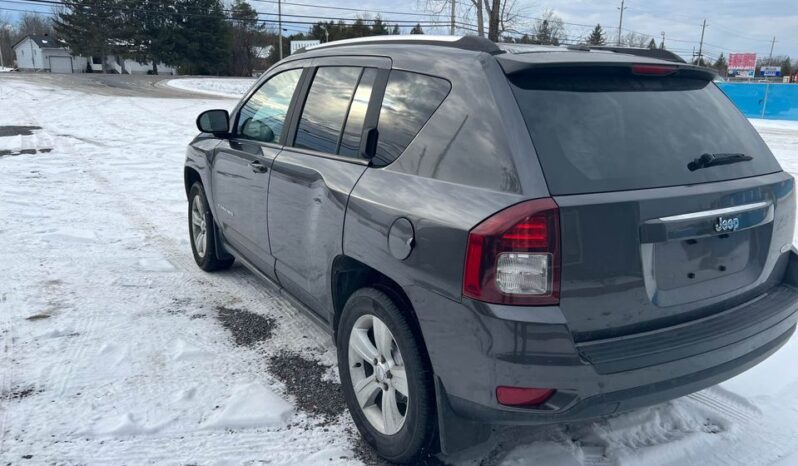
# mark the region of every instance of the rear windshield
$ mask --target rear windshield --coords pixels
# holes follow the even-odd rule
[[[703,80],[674,77],[641,77],[616,74],[530,74],[511,77],[510,81],[529,130],[551,193],[557,195],[626,190],[711,182],[760,175],[780,171],[780,167],[759,135],[714,83]],[[750,161],[708,167],[693,171],[688,170],[688,163],[705,153],[716,154],[742,153],[754,158]]]

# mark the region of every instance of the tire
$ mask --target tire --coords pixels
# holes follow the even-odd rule
[[[420,339],[410,323],[408,317],[388,295],[374,288],[365,288],[355,292],[348,300],[343,310],[336,338],[340,378],[346,403],[357,427],[363,437],[383,458],[395,463],[413,463],[435,451],[437,426],[435,399],[431,370]],[[366,362],[367,355],[372,362]]]
[[[234,262],[234,258],[219,259],[216,247],[216,231],[213,216],[210,211],[202,183],[195,182],[190,189],[188,199],[188,226],[192,251],[195,262],[201,269],[208,272],[230,268]]]

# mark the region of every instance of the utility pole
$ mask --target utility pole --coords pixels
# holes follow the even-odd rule
[[[618,31],[618,36],[617,45],[619,48],[622,44],[622,31],[623,13],[626,8],[624,5],[625,4],[625,0],[621,0],[621,5],[619,9],[620,11],[620,15]]]
[[[664,49],[665,48],[664,43],[665,45],[665,33],[663,30],[661,33],[662,38],[660,46],[660,49]]]
[[[450,31],[450,35],[454,36],[455,34],[455,27],[456,5],[456,0],[450,0],[451,2],[451,20]]]
[[[769,58],[769,64],[773,64],[770,62],[772,59],[774,46],[776,40],[775,35],[772,40],[770,51]]]
[[[278,37],[279,57],[281,61],[283,58],[282,35],[283,30],[281,20],[281,0],[278,0]]]
[[[698,60],[697,64],[700,65],[702,60],[703,43],[706,25],[706,19],[704,19],[702,26],[702,30],[701,37],[698,54]]]

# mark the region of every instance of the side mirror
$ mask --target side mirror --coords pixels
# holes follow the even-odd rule
[[[217,136],[227,135],[229,132],[229,113],[225,110],[217,110],[209,110],[204,112],[199,115],[196,121],[197,128],[202,132],[207,133],[211,133]]]

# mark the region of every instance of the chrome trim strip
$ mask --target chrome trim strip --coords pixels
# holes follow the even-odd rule
[[[666,223],[671,222],[677,222],[704,218],[745,212],[759,209],[771,206],[773,204],[769,201],[762,201],[760,202],[725,208],[702,211],[690,213],[659,218],[659,220]]]

